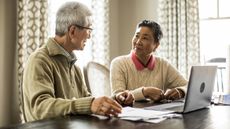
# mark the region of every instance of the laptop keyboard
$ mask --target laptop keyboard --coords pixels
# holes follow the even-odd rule
[[[165,110],[179,107],[183,107],[184,105],[184,103],[182,102],[172,102],[170,103],[166,103],[152,106],[148,107],[143,108],[145,109],[150,110]]]

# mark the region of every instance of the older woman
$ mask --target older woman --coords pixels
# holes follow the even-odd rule
[[[160,44],[160,40],[163,36],[160,26],[156,22],[147,20],[142,20],[137,26],[136,31],[133,37],[132,42],[132,49],[130,53],[131,54],[120,56],[114,59],[111,64],[111,84],[113,93],[116,94],[123,91],[128,90],[134,95],[135,100],[142,100],[147,98],[152,100],[156,102],[165,99],[173,100],[182,98],[185,96],[186,90],[187,80],[166,60],[160,57],[155,56],[154,53]]]

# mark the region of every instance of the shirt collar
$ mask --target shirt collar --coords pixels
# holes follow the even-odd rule
[[[149,70],[153,70],[155,65],[155,58],[152,54],[151,56],[146,67],[139,61],[134,51],[131,51],[131,58],[137,70],[140,71],[144,69],[144,68],[148,68]]]
[[[68,53],[64,48],[57,43],[54,39],[50,38],[49,38],[47,46],[49,54],[49,55],[53,56],[58,55],[63,55],[68,59],[68,63],[69,61],[72,65],[73,64],[75,63],[77,59],[74,53],[72,52],[73,53]]]

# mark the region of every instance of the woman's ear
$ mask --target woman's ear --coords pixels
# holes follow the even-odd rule
[[[155,46],[153,51],[155,52],[158,47],[159,47],[160,43],[158,41],[157,43],[156,41]]]

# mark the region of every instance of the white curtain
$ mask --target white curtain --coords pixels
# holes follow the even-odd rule
[[[198,4],[198,0],[160,0],[159,20],[160,24],[162,27],[164,36],[160,44],[160,48],[158,52],[158,56],[159,55],[166,58],[177,68],[178,68],[181,73],[188,77],[190,68],[191,66],[199,63],[200,61],[200,53],[199,30],[199,25]]]
[[[48,4],[46,0],[37,1],[33,0],[19,0],[18,9],[18,43],[17,47],[18,51],[18,65],[19,77],[20,77],[27,59],[32,52],[46,42],[47,38],[47,22],[48,24],[47,17],[47,8]]]

